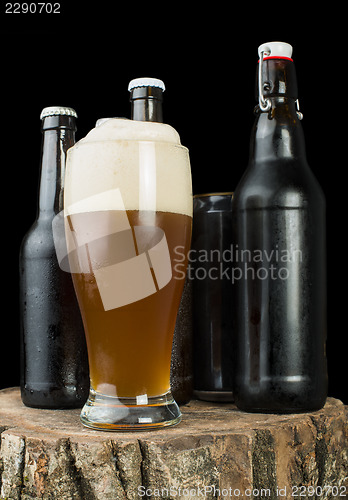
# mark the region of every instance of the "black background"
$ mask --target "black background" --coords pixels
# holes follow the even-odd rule
[[[61,4],[60,14],[5,14],[6,1],[2,4],[1,21],[1,183],[3,223],[1,252],[3,289],[1,341],[0,387],[19,385],[18,253],[21,240],[36,217],[41,136],[39,115],[43,107],[57,105],[74,107],[78,114],[77,140],[82,138],[94,125],[98,118],[110,116],[130,117],[128,82],[133,78],[144,76],[160,78],[167,84],[164,96],[164,121],[175,127],[190,152],[194,193],[234,190],[248,162],[250,133],[253,122],[254,92],[258,45],[279,39],[291,44],[298,77],[300,106],[304,116],[302,124],[305,132],[308,160],[326,195],[327,203],[328,291],[328,331],[329,395],[348,403],[347,372],[347,312],[346,229],[346,148],[347,140],[346,107],[346,51],[342,24],[345,13],[335,10],[302,12],[301,6],[291,3],[282,10],[278,5],[246,4],[242,7],[227,3],[186,4],[174,3],[150,4],[69,1]]]

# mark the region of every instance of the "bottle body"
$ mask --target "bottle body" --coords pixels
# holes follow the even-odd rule
[[[288,178],[288,189],[284,189],[283,178],[280,183],[279,172],[270,179],[268,165],[255,165],[236,191],[234,205],[234,243],[237,256],[234,263],[242,272],[240,279],[234,281],[235,309],[234,313],[236,334],[234,395],[237,406],[245,411],[273,411],[288,412],[317,410],[325,403],[327,388],[327,373],[325,351],[326,330],[325,227],[325,200],[309,170],[290,163],[282,166]],[[267,170],[267,184],[259,183],[261,170]],[[270,196],[270,188],[275,196]],[[281,197],[275,194],[281,192]]]
[[[187,403],[192,399],[193,391],[193,356],[192,333],[192,293],[193,283],[187,274],[185,281],[178,312],[176,318],[173,340],[171,359],[170,385],[173,396],[178,405],[182,405]]]
[[[21,391],[22,401],[28,406],[43,408],[59,408],[82,407],[88,395],[89,381],[87,353],[82,322],[72,282],[71,274],[60,269],[57,259],[53,235],[52,222],[54,218],[62,208],[66,150],[74,144],[74,130],[70,117],[55,117],[44,118],[43,127],[44,137],[43,141],[38,218],[23,239],[20,251],[20,303],[21,325]]]
[[[82,406],[87,398],[89,385],[87,360],[82,322],[77,303],[70,273],[62,271],[57,262],[52,233],[52,221],[35,223],[23,241],[20,256],[20,278],[21,282],[20,293],[22,324],[22,362],[21,391],[23,403],[29,406],[43,408],[65,408]]]
[[[325,350],[326,334],[326,270],[325,199],[322,191],[306,160],[303,133],[298,119],[294,100],[286,96],[271,97],[272,106],[269,112],[259,113],[252,134],[250,163],[234,194],[233,203],[234,274],[234,318],[235,324],[234,395],[237,406],[242,410],[254,412],[276,412],[285,413],[317,410],[324,405],[327,394],[327,371]],[[293,63],[286,61],[282,66]]]

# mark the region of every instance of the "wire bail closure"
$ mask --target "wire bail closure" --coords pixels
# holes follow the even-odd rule
[[[303,114],[300,110],[299,104],[299,100],[298,99],[294,102],[296,102],[296,113],[299,120],[302,120],[303,118]]]
[[[262,74],[264,55],[269,55],[269,53],[264,51],[260,51],[259,68],[258,79],[259,101],[259,106],[261,111],[264,112],[268,112],[271,108],[272,104],[270,99],[263,96],[263,89]]]

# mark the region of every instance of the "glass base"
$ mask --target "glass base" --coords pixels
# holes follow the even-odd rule
[[[234,402],[234,399],[232,391],[207,391],[195,390],[194,393],[195,397],[200,400],[212,402]]]
[[[98,430],[113,431],[132,431],[151,430],[173,425],[178,424],[181,419],[181,412],[170,391],[163,395],[156,397],[147,397],[147,395],[142,395],[135,398],[120,398],[101,394],[91,389],[89,397],[82,410],[80,417],[82,424],[87,427]]]

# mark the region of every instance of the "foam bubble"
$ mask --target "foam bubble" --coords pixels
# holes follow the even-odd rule
[[[95,200],[103,199],[103,194],[115,190],[119,190],[126,210],[151,210],[184,214],[192,216],[192,192],[191,175],[188,151],[180,142],[179,134],[170,125],[153,122],[145,122],[116,118],[107,120],[92,130],[68,151],[65,187],[65,213],[69,214],[69,207],[85,200],[84,211],[107,210],[107,195],[99,207]],[[89,206],[88,199],[94,200]]]

